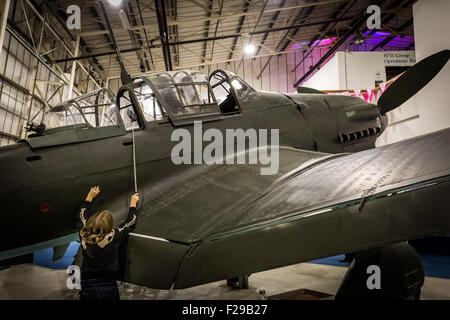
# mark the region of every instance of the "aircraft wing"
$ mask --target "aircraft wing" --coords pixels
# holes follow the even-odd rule
[[[280,173],[275,176],[260,176],[258,165],[222,165],[206,166],[201,173],[146,203],[140,210],[137,228],[129,237],[124,256],[125,281],[159,289],[184,288],[328,256],[363,250],[443,232],[450,231],[450,128],[441,131],[382,147],[352,154],[332,155],[285,148],[280,148]]]

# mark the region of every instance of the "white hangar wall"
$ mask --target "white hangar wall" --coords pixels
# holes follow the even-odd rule
[[[343,52],[337,52],[333,57],[309,79],[302,84],[302,86],[313,88],[319,90],[342,90],[346,89],[344,73],[345,72],[343,68],[344,66],[343,61],[344,57]]]
[[[375,81],[386,81],[386,77],[384,57],[384,52],[353,52],[337,52],[332,59],[328,62],[309,79],[303,83],[303,86],[321,90],[345,90],[364,89],[370,86],[375,86]]]
[[[405,103],[398,109],[391,112],[390,117],[397,117],[401,113],[413,109],[418,109],[418,116],[405,121],[395,122],[391,123],[378,141],[380,145],[387,144],[450,127],[450,63],[448,62],[438,75],[425,87],[411,99]],[[446,0],[420,0],[413,5],[413,12],[416,56],[417,62],[430,55],[445,49],[450,49],[450,37],[446,36],[450,29],[450,1]]]

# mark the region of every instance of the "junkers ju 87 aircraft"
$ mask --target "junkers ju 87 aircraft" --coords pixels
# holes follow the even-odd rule
[[[130,235],[122,253],[123,281],[159,289],[179,289],[219,280],[236,279],[245,282],[245,276],[256,272],[339,254],[365,251],[450,230],[450,128],[383,147],[375,148],[376,139],[387,126],[386,113],[402,104],[428,83],[449,60],[450,50],[444,50],[419,62],[391,85],[375,105],[358,98],[317,92],[289,94],[257,91],[231,72],[220,70],[213,72],[209,78],[200,72],[180,71],[157,73],[138,78],[120,88],[116,100],[108,89],[102,89],[55,106],[44,115],[41,124],[28,124],[32,134],[15,144],[0,148],[2,228],[0,245],[1,259],[22,255],[40,248],[56,247],[78,239],[74,217],[88,188],[100,184],[102,191],[92,210],[110,209],[117,224],[126,217],[129,196],[134,192],[132,147],[134,130],[138,189],[141,196],[138,225]],[[228,128],[279,129],[279,171],[273,175],[260,175],[261,164],[173,164],[170,151],[178,143],[170,138],[176,128],[183,128],[194,134],[194,121],[202,121],[203,129],[215,128],[223,132]]]

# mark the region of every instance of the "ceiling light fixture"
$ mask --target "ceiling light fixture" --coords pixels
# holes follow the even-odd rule
[[[257,49],[255,45],[251,43],[247,43],[244,47],[244,53],[247,55],[254,55],[256,53],[256,49]]]
[[[120,5],[122,1],[120,0],[108,0],[109,3],[113,6],[118,6]]]

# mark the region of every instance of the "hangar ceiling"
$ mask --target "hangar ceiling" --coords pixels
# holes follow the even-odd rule
[[[257,46],[256,55],[271,55],[291,50],[306,50],[314,45],[315,41],[322,38],[338,40],[357,23],[369,5],[377,2],[382,9],[382,29],[374,40],[383,41],[392,37],[389,42],[398,47],[410,47],[414,44],[403,36],[413,36],[411,0],[360,1],[326,0],[317,1],[273,0],[145,0],[125,1],[116,7],[105,1],[106,11],[111,24],[126,67],[132,75],[172,69],[184,69],[243,59],[243,45],[250,42]],[[74,1],[54,1],[44,0],[43,4],[50,10],[49,19],[64,39],[70,40],[80,36],[81,49],[79,56],[87,58],[81,60],[84,65],[93,64],[101,71],[101,77],[116,76],[121,72],[113,44],[110,38],[102,11],[97,1],[78,1],[81,8],[81,32],[68,31],[73,37],[69,37],[62,24],[67,18],[66,9]],[[358,37],[358,31],[374,37],[374,33],[368,33],[365,23],[360,26],[345,40],[350,41]],[[124,10],[125,18],[120,17],[119,10]],[[56,61],[63,63],[70,60],[62,58]]]

